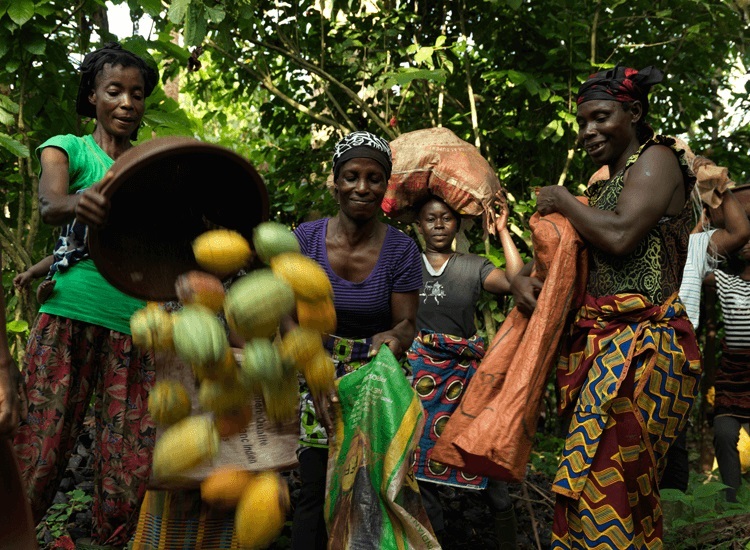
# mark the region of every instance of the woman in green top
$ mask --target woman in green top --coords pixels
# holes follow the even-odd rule
[[[95,543],[122,545],[129,539],[150,472],[150,461],[155,429],[146,410],[147,397],[154,380],[153,355],[133,347],[129,326],[130,315],[145,304],[116,290],[102,277],[88,255],[85,238],[88,226],[101,226],[107,219],[109,203],[100,190],[115,159],[131,147],[144,113],[145,99],[157,84],[158,74],[140,58],[113,42],[86,56],[81,66],[82,75],[76,106],[79,115],[96,118],[96,127],[90,136],[59,135],[48,140],[37,149],[41,164],[39,187],[40,209],[44,222],[55,225],[68,224],[62,232],[65,249],[56,265],[54,293],[43,303],[27,344],[24,374],[28,412],[23,418],[14,442],[36,521],[40,520],[53,500],[93,395],[96,425],[93,449],[95,479],[92,535]]]

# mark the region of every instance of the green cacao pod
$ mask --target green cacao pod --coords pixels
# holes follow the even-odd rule
[[[229,345],[225,330],[218,318],[210,309],[198,304],[191,304],[185,306],[182,310],[174,314],[173,331],[175,352],[186,363],[199,366],[214,365],[225,360]]]
[[[286,252],[300,252],[299,244],[293,233],[285,226],[277,222],[270,221],[261,223],[253,229],[253,244],[257,255],[264,263],[268,264],[271,258],[279,254]]]
[[[295,306],[294,293],[289,285],[275,276],[270,269],[261,269],[252,272],[240,278],[232,285],[227,293],[224,305],[226,318],[230,328],[246,340],[250,340],[254,338],[270,338],[275,334],[282,316],[291,312]]]

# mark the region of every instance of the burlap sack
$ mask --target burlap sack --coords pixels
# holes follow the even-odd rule
[[[448,422],[435,447],[432,455],[435,460],[467,472],[515,482],[523,481],[539,417],[541,401],[550,372],[558,356],[558,347],[569,313],[578,306],[584,294],[587,277],[587,256],[582,239],[571,225],[562,215],[555,213],[543,217],[536,213],[530,218],[535,255],[534,275],[545,282],[537,301],[537,307],[529,319],[515,308],[510,312],[467,388],[459,406]]]
[[[169,487],[181,486],[190,487],[198,484],[215,468],[221,466],[236,466],[254,471],[271,470],[288,470],[297,466],[296,452],[299,439],[299,418],[278,426],[267,419],[261,397],[255,396],[253,417],[245,430],[234,436],[222,438],[219,454],[213,461],[201,465],[185,473],[177,480],[169,482]],[[193,406],[193,414],[202,414],[198,406],[198,391],[192,369],[173,354],[156,353],[156,366],[157,380],[171,379],[181,382],[189,392]],[[241,350],[235,350],[235,358],[239,363],[243,359]],[[152,482],[153,487],[162,487],[164,482]],[[158,427],[156,439],[158,440],[163,430]]]
[[[482,216],[485,231],[495,236],[495,195],[502,188],[499,179],[487,161],[475,146],[461,139],[447,128],[431,128],[403,134],[390,143],[393,156],[393,170],[382,206],[383,211],[390,217],[408,222],[415,213],[409,208],[431,194],[441,198],[462,216],[475,217]]]

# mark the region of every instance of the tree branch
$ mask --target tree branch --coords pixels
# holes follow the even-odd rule
[[[464,51],[464,62],[467,85],[467,92],[469,100],[471,116],[472,127],[475,139],[475,146],[480,149],[481,146],[481,142],[478,124],[478,118],[472,84],[471,83],[471,72],[470,61],[468,53],[468,47]],[[460,3],[459,16],[461,31],[464,40],[468,40],[464,16],[465,2]]]
[[[277,46],[263,42],[246,38],[247,42],[266,49],[282,54],[296,64],[325,79],[337,86],[360,108],[364,111],[383,132],[392,139],[397,136],[390,127],[351,89],[325,70],[310,62],[293,52]]]
[[[348,133],[349,129],[345,126],[328,117],[313,111],[304,105],[293,99],[277,88],[269,74],[264,75],[250,67],[247,63],[243,63],[236,59],[237,65],[254,78],[265,88],[270,92],[292,107],[319,122],[333,127],[343,132]],[[234,57],[213,41],[209,41],[208,45],[230,58]]]

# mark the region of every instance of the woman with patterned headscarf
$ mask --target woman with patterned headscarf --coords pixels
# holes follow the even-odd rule
[[[15,446],[36,521],[42,518],[53,500],[93,396],[96,424],[93,450],[95,477],[93,512],[93,541],[123,546],[130,536],[150,472],[151,451],[156,431],[146,410],[147,396],[154,379],[153,356],[133,346],[129,324],[131,314],[146,304],[117,290],[104,279],[88,255],[86,236],[88,226],[105,224],[110,203],[100,190],[115,159],[129,149],[144,116],[145,102],[157,83],[158,75],[144,60],[113,42],[87,55],[81,65],[81,79],[75,108],[80,116],[96,118],[94,133],[84,136],[60,135],[50,138],[37,149],[41,165],[39,198],[42,220],[53,225],[69,224],[61,233],[66,249],[56,272],[54,291],[41,307],[27,344],[24,373],[28,410],[15,438]]]
[[[569,421],[568,435],[552,490],[557,493],[552,548],[662,548],[663,524],[658,485],[667,452],[684,426],[698,390],[701,364],[694,331],[678,296],[692,223],[689,197],[694,181],[681,149],[674,148],[674,140],[656,134],[645,121],[650,86],[661,81],[662,73],[651,67],[639,71],[619,66],[590,76],[579,89],[577,118],[580,142],[595,164],[608,166],[610,178],[593,183],[586,192],[590,205],[583,204],[561,186],[549,186],[538,191],[537,210],[543,215],[554,212],[563,213],[588,244],[589,274],[584,305],[579,309],[563,345],[557,371],[560,413]],[[514,295],[521,310],[532,311],[542,283],[520,275],[513,280]]]
[[[387,345],[396,357],[402,357],[414,338],[418,295],[422,280],[419,249],[411,238],[378,218],[392,168],[391,149],[385,140],[363,130],[348,134],[336,144],[333,159],[333,193],[340,209],[335,216],[301,224],[295,231],[302,253],[317,261],[326,272],[333,286],[337,325],[336,334],[327,338],[326,345],[336,364],[338,378],[367,364],[382,344]],[[302,485],[295,510],[292,531],[292,549],[326,549],[327,538],[323,512],[325,497],[328,438],[331,428],[327,402],[316,399],[303,387],[301,422],[301,448],[298,452]]]

